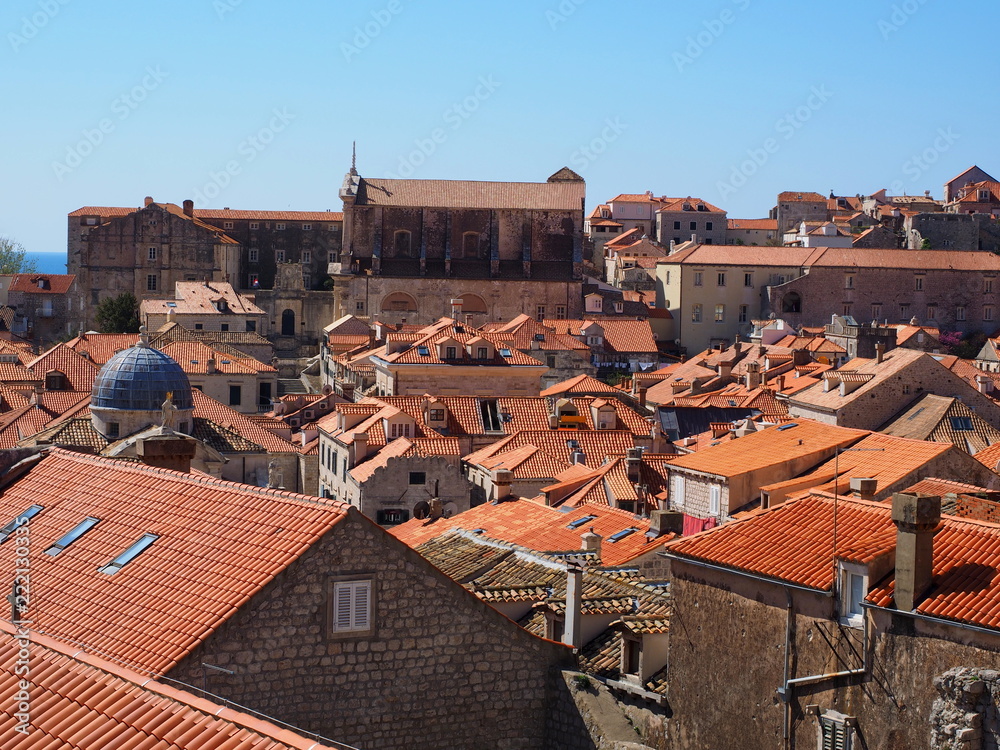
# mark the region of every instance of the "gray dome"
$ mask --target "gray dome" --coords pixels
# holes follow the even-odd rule
[[[173,402],[177,409],[193,409],[190,380],[175,360],[141,340],[137,345],[117,353],[107,361],[96,376],[92,390],[91,407],[122,410],[160,411],[168,391],[173,393]]]

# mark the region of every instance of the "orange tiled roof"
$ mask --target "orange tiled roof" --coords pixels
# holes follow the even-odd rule
[[[603,317],[574,320],[559,320],[545,319],[544,324],[558,333],[566,335],[580,335],[580,329],[594,322],[603,329],[605,349],[613,352],[632,353],[658,353],[658,347],[648,320]]]
[[[806,419],[796,419],[788,424],[764,429],[730,442],[675,459],[671,464],[671,468],[685,469],[722,476],[737,476],[788,461],[798,457],[830,452],[838,446],[842,448],[853,444],[870,433],[866,431],[832,426]]]
[[[361,178],[356,205],[371,205],[449,208],[518,209],[540,209],[581,211],[585,190],[585,182],[578,181],[534,183],[522,182],[500,182]]]
[[[777,231],[777,219],[728,219],[728,230],[754,230]]]
[[[206,395],[200,389],[192,388],[195,417],[207,419],[227,429],[234,431],[242,437],[265,448],[269,453],[297,451],[296,445],[265,428],[262,424]]]
[[[133,347],[138,340],[140,334],[115,334],[83,333],[65,343],[69,348],[82,353],[87,352],[92,360],[99,365],[104,365],[116,352]]]
[[[822,202],[825,206],[827,199],[823,196],[814,192],[807,192],[785,191],[778,194],[778,202]]]
[[[214,281],[210,282],[187,282],[177,281],[175,285],[175,299],[143,299],[140,306],[142,314],[167,314],[172,310],[178,314],[203,315],[265,315],[264,311],[255,304],[251,298],[236,291],[230,283]],[[225,310],[218,310],[217,302],[225,302]]]
[[[29,471],[5,487],[0,502],[0,517],[13,518],[35,503],[45,508],[31,522],[32,540],[41,550],[91,515],[101,521],[59,556],[38,555],[32,559],[33,620],[37,629],[153,673],[165,673],[235,612],[238,608],[345,517],[350,507],[345,504],[123,462],[53,449]],[[146,533],[159,535],[150,547],[112,576],[98,571]],[[0,563],[12,569],[16,546],[0,545]]]
[[[9,292],[21,292],[29,294],[64,294],[68,293],[76,278],[74,274],[61,274],[24,273],[15,275],[9,288]],[[38,286],[41,281],[43,286]]]
[[[435,439],[419,438],[410,439],[406,438],[399,438],[391,441],[384,447],[349,472],[357,483],[363,483],[373,475],[377,469],[387,466],[391,459],[412,456],[428,457],[433,456],[452,456],[458,458],[461,454],[460,442],[455,438],[439,438]]]
[[[208,374],[208,360],[214,359],[217,373],[239,375],[243,374],[276,373],[275,369],[272,365],[263,363],[247,355],[238,358],[234,356],[221,353],[204,343],[193,341],[174,341],[162,346],[160,350],[175,360],[187,374]]]
[[[541,552],[568,552],[582,549],[581,536],[592,528],[603,537],[601,560],[607,566],[623,565],[662,546],[664,538],[646,538],[650,520],[637,518],[631,513],[604,505],[586,504],[567,512],[525,500],[511,500],[494,505],[484,504],[450,517],[431,520],[413,519],[390,529],[391,534],[413,548],[455,529],[470,531],[482,529],[485,536]],[[627,528],[637,528],[636,532],[610,544],[607,537]],[[590,519],[572,529],[568,525],[585,518]]]
[[[320,750],[331,747],[256,717],[210,701],[183,690],[153,680],[149,677],[38,633],[31,633],[31,668],[27,675],[17,673],[18,646],[13,625],[0,621],[3,638],[0,647],[0,694],[13,697],[18,693],[20,680],[27,679],[32,703],[30,735],[18,733],[9,709],[0,728],[0,745],[8,750],[45,747],[54,750],[92,750],[97,737],[119,748],[142,748],[146,750],[223,750],[236,740],[244,750]]]
[[[241,220],[284,221],[343,222],[343,212],[283,211],[226,210],[222,209],[199,209],[195,208],[194,213],[196,218],[209,220],[224,219]],[[107,218],[124,217],[143,208],[86,206],[68,213],[68,217],[96,216]]]
[[[539,396],[560,396],[575,393],[584,393],[588,394],[601,393],[618,394],[620,391],[612,386],[588,375],[583,374],[564,381],[559,382],[540,392]]]
[[[463,460],[469,464],[478,465],[491,469],[503,464],[505,468],[512,468],[516,479],[552,479],[571,465],[569,441],[576,441],[584,455],[587,466],[599,466],[607,456],[621,455],[634,446],[634,436],[631,432],[620,430],[524,430],[468,455]],[[530,456],[510,455],[514,450],[530,447],[537,449]],[[512,466],[505,466],[509,460]]]
[[[28,368],[35,374],[38,379],[44,379],[47,371],[58,370],[65,375],[69,389],[76,391],[90,392],[99,369],[97,365],[66,344],[59,343],[29,363]]]

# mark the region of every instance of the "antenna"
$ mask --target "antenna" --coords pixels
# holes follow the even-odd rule
[[[352,161],[350,174],[354,175],[358,174],[356,167],[356,141],[352,141]]]

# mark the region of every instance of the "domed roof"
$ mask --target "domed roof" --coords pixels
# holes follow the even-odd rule
[[[117,353],[107,361],[96,376],[92,390],[91,407],[124,410],[160,411],[167,393],[172,392],[172,400],[177,409],[193,409],[193,404],[189,379],[176,361],[159,350],[149,347],[147,338],[144,333],[135,346]]]

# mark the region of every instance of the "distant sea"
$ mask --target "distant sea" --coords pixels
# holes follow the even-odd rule
[[[63,274],[67,273],[66,265],[67,261],[67,256],[65,252],[27,252],[27,258],[35,261],[36,265],[36,270],[41,273],[56,274]]]

